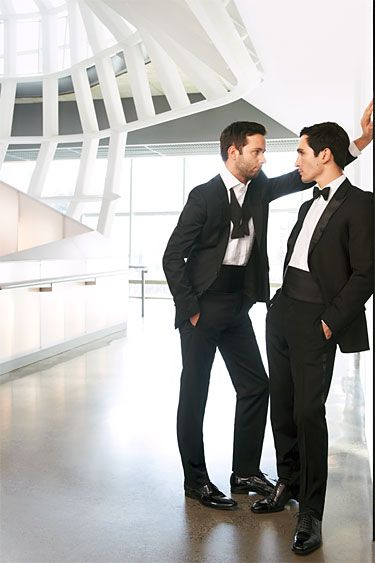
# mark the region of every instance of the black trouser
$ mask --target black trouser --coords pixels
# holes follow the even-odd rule
[[[323,514],[327,477],[328,453],[328,436],[325,415],[325,404],[331,383],[336,347],[335,341],[325,339],[321,323],[321,315],[325,305],[297,301],[281,293],[274,300],[267,314],[267,352],[269,364],[271,407],[271,420],[275,443],[277,459],[278,476],[292,485],[299,482],[299,493],[300,511],[312,510],[320,520]]]
[[[209,482],[205,460],[203,438],[203,422],[211,369],[217,347],[226,364],[237,395],[234,432],[233,469],[240,476],[254,475],[259,471],[259,467],[264,435],[268,405],[269,389],[268,379],[262,361],[250,319],[248,315],[249,304],[242,292],[230,293],[207,292],[200,299],[200,319],[194,328],[188,319],[180,328],[183,368],[181,379],[180,395],[177,418],[177,426],[178,442],[185,475],[185,484],[192,487],[200,486]]]

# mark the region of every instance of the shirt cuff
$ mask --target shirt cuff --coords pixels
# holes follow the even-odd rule
[[[361,155],[361,151],[359,150],[357,146],[354,142],[355,141],[351,141],[349,146],[349,150],[350,154],[354,157],[357,157]]]

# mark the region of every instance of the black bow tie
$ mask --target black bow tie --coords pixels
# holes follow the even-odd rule
[[[316,199],[322,196],[324,200],[328,200],[330,189],[330,187],[328,186],[323,189],[321,189],[317,186],[315,186],[313,190],[313,198]]]

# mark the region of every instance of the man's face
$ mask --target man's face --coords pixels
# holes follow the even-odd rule
[[[314,181],[318,178],[322,171],[324,167],[319,153],[316,157],[313,150],[308,143],[308,137],[304,134],[300,139],[298,149],[297,147],[298,156],[295,165],[298,169],[301,176],[301,180],[306,183]]]
[[[259,173],[263,165],[266,161],[264,156],[265,150],[265,137],[260,134],[256,134],[246,137],[247,142],[242,148],[241,152],[234,148],[232,155],[235,168],[238,175],[247,181],[256,177]]]

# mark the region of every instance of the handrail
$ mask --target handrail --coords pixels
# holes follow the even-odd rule
[[[19,288],[45,286],[50,285],[52,288],[52,284],[61,283],[71,281],[79,281],[84,280],[88,282],[88,285],[91,282],[95,283],[96,278],[100,277],[111,276],[119,275],[127,273],[127,270],[115,270],[113,271],[88,273],[70,276],[63,276],[51,278],[43,278],[31,280],[25,280],[21,282],[16,282],[0,283],[0,290],[12,289]]]
[[[148,271],[146,266],[138,265],[129,265],[129,269],[141,269],[141,313],[142,317],[144,317],[144,313],[145,295],[145,275]]]

